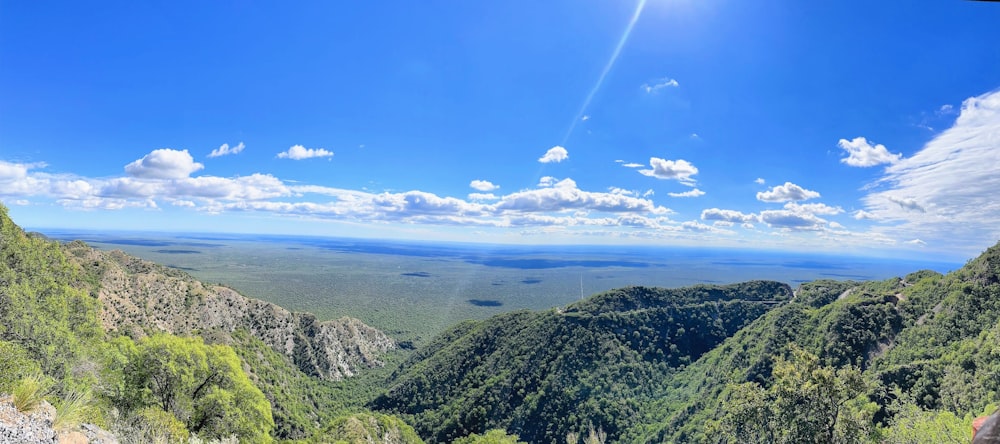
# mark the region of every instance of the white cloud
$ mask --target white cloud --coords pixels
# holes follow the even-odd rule
[[[911,240],[905,241],[904,243],[913,245],[922,246],[926,246],[927,244],[926,242],[920,239],[913,239]]]
[[[560,146],[554,146],[547,151],[542,157],[538,159],[538,162],[543,163],[550,163],[554,162],[558,163],[568,158],[568,151],[564,147]]]
[[[841,159],[841,162],[853,167],[869,167],[887,163],[891,164],[897,162],[902,158],[902,154],[891,154],[884,145],[880,144],[873,145],[863,137],[857,137],[852,140],[840,139],[838,145],[848,153],[848,157]]]
[[[650,158],[651,169],[639,170],[640,174],[661,179],[670,179],[677,180],[685,185],[693,186],[695,182],[690,176],[694,175],[698,173],[698,169],[690,163],[685,160],[681,159],[674,161],[654,157]]]
[[[234,147],[231,147],[227,144],[222,144],[219,148],[212,151],[207,157],[212,158],[228,155],[234,155],[239,153],[243,151],[245,147],[244,143],[240,142],[239,144]]]
[[[695,221],[686,221],[680,225],[686,230],[700,232],[718,232],[719,228],[703,224],[699,222]]]
[[[645,167],[645,165],[643,164],[631,162],[632,163],[626,163],[622,164],[623,167],[632,168],[638,168]]]
[[[539,183],[536,185],[539,187],[550,187],[554,185],[558,180],[554,177],[550,176],[543,176],[543,177],[539,179]]]
[[[684,198],[687,197],[698,197],[707,193],[697,188],[693,189],[685,192],[669,192],[668,195],[672,197]]]
[[[312,158],[327,157],[332,157],[335,153],[322,148],[306,148],[301,145],[294,145],[286,151],[277,154],[277,158],[285,158],[293,160],[300,160]]]
[[[853,213],[852,218],[859,220],[872,220],[876,219],[875,215],[869,212],[862,210],[858,210]]]
[[[62,180],[49,181],[49,193],[63,198],[70,198],[81,199],[92,195],[96,192],[96,188],[89,182],[78,179],[66,179]]]
[[[648,94],[654,94],[666,88],[678,87],[679,83],[675,79],[664,77],[645,83],[641,86],[642,90]]]
[[[845,212],[841,207],[832,207],[822,203],[800,204],[790,202],[785,204],[784,208],[791,211],[799,213],[805,213],[819,215],[835,215]]]
[[[496,200],[500,198],[492,193],[471,193],[467,196],[469,200],[476,201],[481,201]]]
[[[786,210],[767,210],[759,213],[760,221],[773,228],[778,228],[794,230],[821,230],[827,221],[812,214]]]
[[[581,121],[586,121],[590,119],[590,116],[588,115],[584,115],[581,117]]]
[[[290,196],[292,192],[281,180],[271,175],[260,173],[233,178],[228,178],[209,176],[203,176],[175,181],[165,185],[164,195],[174,197],[184,196],[198,198],[236,200],[259,200]]]
[[[27,164],[15,163],[0,161],[0,182],[13,181],[13,180],[22,179],[26,177],[28,173],[29,167]]]
[[[469,186],[474,189],[485,192],[492,191],[499,189],[500,187],[494,184],[489,181],[483,180],[472,180]]]
[[[101,186],[96,194],[98,197],[117,198],[147,198],[159,195],[163,195],[164,185],[164,181],[158,180],[152,180],[138,179],[130,177],[122,177],[108,180]]]
[[[626,212],[664,214],[669,212],[667,208],[655,206],[652,201],[620,194],[590,192],[581,190],[577,186],[575,182],[570,179],[564,179],[547,188],[542,188],[518,192],[503,196],[495,209],[501,212],[509,211],[524,212],[557,212],[584,209],[603,212],[619,213]]]
[[[155,150],[141,158],[125,166],[125,170],[128,175],[136,178],[149,179],[176,179],[189,177],[191,173],[203,169],[204,165],[196,162],[187,150],[175,150],[166,148]]]
[[[655,193],[653,189],[647,189],[643,194],[642,192],[642,197],[647,198],[653,196]]]
[[[891,202],[896,204],[902,209],[920,212],[926,212],[926,209],[915,200],[917,199],[906,197],[908,198],[903,198],[890,195],[885,195],[886,199]]]
[[[805,189],[797,185],[787,181],[784,185],[775,186],[765,192],[757,192],[756,197],[759,201],[772,202],[782,202],[806,200],[820,197],[819,193],[814,191]]]
[[[737,223],[749,223],[756,222],[758,219],[755,214],[747,214],[734,210],[714,208],[702,210],[701,217],[702,220],[711,221],[719,221]]]
[[[420,191],[409,191],[402,193],[383,193],[376,196],[372,201],[376,211],[386,215],[404,215],[408,216],[419,215],[435,215],[468,216],[476,217],[487,214],[487,207],[480,204],[470,203],[460,199],[449,197],[441,197],[431,193]]]
[[[754,182],[757,184],[758,184],[762,185],[766,183],[765,179],[761,178],[756,178]]]

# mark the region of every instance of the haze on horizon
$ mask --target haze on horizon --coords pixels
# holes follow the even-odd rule
[[[733,247],[957,260],[969,259],[1000,239],[1000,101],[1000,6],[983,2],[920,2],[908,8],[857,1],[825,3],[772,0],[754,5],[731,1],[557,2],[379,2],[375,4],[237,4],[181,2],[153,5],[0,3],[0,199],[21,226],[76,229],[275,233],[525,244],[624,244]]]

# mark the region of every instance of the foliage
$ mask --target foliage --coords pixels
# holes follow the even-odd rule
[[[320,435],[314,437],[314,441],[323,442],[358,444],[377,442],[385,444],[419,444],[423,443],[412,427],[396,417],[378,413],[355,413],[334,418],[322,431]]]
[[[688,364],[757,317],[791,297],[791,289],[783,284],[760,281],[728,286],[702,286],[673,290],[630,287],[601,294],[560,311],[507,313],[485,321],[462,323],[416,353],[393,378],[389,390],[371,404],[374,409],[401,414],[429,441],[445,442],[491,429],[507,430],[530,442],[561,441],[569,432],[596,427],[612,440],[635,423],[644,399],[652,395],[655,386],[649,382],[667,379],[671,372]]]
[[[97,322],[98,303],[92,288],[81,279],[78,270],[63,254],[58,244],[37,236],[28,236],[8,218],[6,208],[0,205],[0,341],[14,345],[27,353],[16,352],[18,367],[30,360],[38,364],[43,373],[61,382],[60,388],[76,385],[89,385],[95,382],[94,375],[74,370],[74,365],[87,360],[99,346],[103,334]]]
[[[498,429],[492,429],[481,435],[474,433],[468,436],[454,440],[451,444],[524,444],[517,435],[507,434],[504,430]]]
[[[154,406],[143,408],[126,418],[119,418],[112,423],[112,430],[123,443],[158,443],[168,444],[188,441],[190,434],[185,425],[172,414]]]
[[[57,244],[19,230],[0,205],[0,392],[11,391],[19,408],[29,409],[47,396],[57,409],[57,427],[69,427],[84,420],[104,422],[126,442],[268,442],[273,438],[319,442],[392,439],[396,442],[421,442],[414,429],[430,442],[520,442],[608,442],[967,442],[971,417],[995,407],[1000,391],[1000,243],[948,276],[925,270],[878,282],[818,281],[802,284],[794,296],[787,285],[762,280],[727,286],[699,286],[670,290],[636,287],[613,290],[559,310],[510,312],[484,321],[462,322],[414,351],[390,355],[390,366],[339,382],[320,381],[301,372],[289,359],[245,331],[202,331],[203,338],[158,334],[136,342],[126,336],[105,336],[98,323],[98,271],[107,264],[70,262]],[[356,413],[366,405],[383,413]]]
[[[17,343],[4,341],[0,341],[0,393],[9,393],[18,381],[22,378],[30,375],[39,374],[41,371],[39,364],[30,357],[28,352],[24,347]]]
[[[71,391],[56,404],[56,414],[54,419],[53,426],[56,430],[63,430],[72,428],[79,425],[92,416],[93,402],[92,394],[88,391]]]
[[[778,356],[774,369],[774,381],[768,389],[752,382],[732,386],[728,400],[724,404],[725,415],[718,431],[723,441],[751,443],[855,443],[867,439],[872,431],[871,417],[876,409],[874,405],[869,405],[864,395],[868,389],[859,369],[847,367],[838,369],[820,365],[819,358],[794,346],[790,362]]]
[[[908,403],[902,406],[900,411],[896,413],[890,425],[882,431],[882,443],[887,444],[919,444],[931,442],[942,444],[963,444],[968,443],[972,426],[972,416],[967,414],[965,418],[961,418],[948,411],[934,411],[925,410],[914,404]]]
[[[51,385],[51,381],[43,376],[37,374],[33,374],[23,378],[17,383],[12,392],[13,404],[18,411],[25,413],[31,412],[38,408],[46,395]]]
[[[158,333],[138,343],[124,370],[125,385],[134,399],[120,405],[156,406],[174,415],[193,433],[208,438],[220,438],[235,434],[245,442],[268,442],[274,424],[269,403],[260,390],[252,384],[244,371],[238,358],[230,347],[216,344],[207,345],[198,337],[179,337]]]

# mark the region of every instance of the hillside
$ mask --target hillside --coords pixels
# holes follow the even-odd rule
[[[1000,243],[947,276],[926,270],[882,281],[813,281],[792,289],[784,283],[761,281],[671,289],[629,287],[605,292],[563,308],[540,311],[518,311],[456,325],[423,347],[411,352],[393,352],[394,340],[362,323],[348,318],[328,322],[245,297],[226,287],[204,285],[183,272],[112,251],[97,251],[78,241],[62,245],[21,231],[0,207],[0,397],[34,386],[53,417],[44,432],[84,435],[105,429],[128,442],[181,441],[237,436],[241,442],[326,442],[344,439],[391,442],[573,442],[582,437],[613,442],[804,442],[967,443],[972,418],[995,409],[1000,399]]]
[[[399,414],[413,424],[419,433],[431,442],[449,442],[456,438],[497,428],[505,429],[529,442],[563,442],[567,433],[587,433],[589,427],[601,429],[612,440],[634,424],[644,399],[653,393],[653,381],[663,381],[756,318],[792,297],[792,290],[786,284],[758,281],[726,286],[700,286],[675,290],[632,287],[606,292],[560,310],[509,313],[483,321],[462,323],[439,337],[426,348],[417,352],[391,379],[389,390],[372,403],[373,408]]]
[[[645,406],[644,419],[625,436],[628,442],[714,442],[713,433],[723,433],[733,419],[731,410],[746,400],[740,391],[749,386],[774,387],[778,384],[774,369],[777,362],[792,358],[795,345],[816,356],[825,368],[856,372],[866,380],[858,400],[840,400],[842,409],[863,419],[859,424],[872,442],[910,442],[905,437],[916,432],[919,442],[967,442],[972,417],[992,411],[1000,401],[1000,347],[1000,243],[948,275],[924,271],[880,282],[850,282],[816,281],[798,288],[796,301],[764,315],[676,376],[671,384],[661,387],[657,401]],[[797,418],[776,419],[786,427]]]
[[[184,272],[136,258],[119,251],[102,251],[91,248],[81,242],[71,242],[64,247],[69,257],[83,269],[88,279],[96,282],[101,324],[106,331],[123,333],[139,339],[154,331],[182,335],[225,335],[215,340],[228,342],[232,331],[244,329],[290,359],[306,374],[330,380],[336,380],[355,375],[360,369],[383,365],[379,357],[398,346],[392,338],[356,319],[346,317],[319,323],[313,315],[306,313],[293,313],[272,303],[245,297],[227,287],[205,285]]]
[[[37,393],[55,405],[57,423],[64,424],[69,410],[74,422],[99,424],[130,442],[174,441],[194,433],[204,439],[234,435],[247,442],[267,442],[274,438],[310,438],[334,417],[361,406],[374,386],[366,369],[380,366],[396,342],[376,330],[350,318],[321,323],[309,314],[291,313],[273,304],[246,298],[227,288],[204,285],[184,273],[115,252],[96,251],[79,242],[62,245],[20,230],[0,205],[0,393]],[[332,382],[353,375],[356,382]]]

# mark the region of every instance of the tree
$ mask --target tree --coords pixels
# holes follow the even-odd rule
[[[517,435],[507,434],[504,430],[498,429],[491,429],[482,435],[474,434],[453,441],[453,444],[524,444]]]
[[[764,388],[753,382],[730,386],[729,398],[725,403],[725,414],[719,432],[730,440],[751,443],[827,443],[862,442],[871,432],[871,419],[875,408],[863,395],[868,389],[859,369],[853,367],[837,368],[820,366],[818,357],[792,345],[792,361],[776,356],[773,374],[774,380],[770,387]]]
[[[126,372],[127,385],[135,389],[141,406],[154,406],[172,414],[185,425],[190,432],[211,439],[235,435],[245,442],[270,442],[269,434],[274,425],[270,405],[261,391],[251,383],[234,351],[226,345],[206,345],[200,337],[180,337],[159,333],[141,341],[130,360]]]
[[[406,444],[424,444],[411,426],[394,416],[377,413],[355,413],[334,418],[314,440],[318,442],[332,442],[337,444],[344,443],[350,444],[359,443]]]
[[[884,429],[882,442],[886,444],[919,444],[929,442],[944,444],[961,444],[969,442],[972,425],[972,416],[968,415],[963,419],[948,411],[937,411],[925,410],[912,403],[906,403],[901,406],[901,410],[895,415],[889,427]]]

